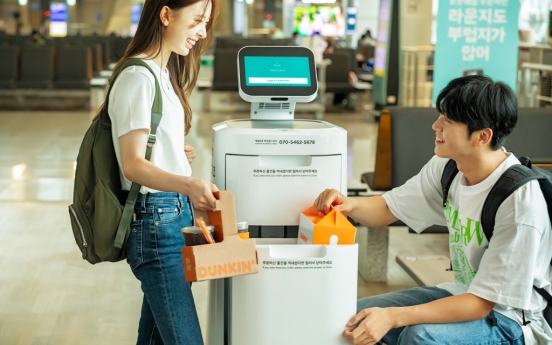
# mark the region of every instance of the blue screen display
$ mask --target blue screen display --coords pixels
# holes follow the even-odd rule
[[[260,56],[244,56],[245,72],[245,84],[248,86],[284,86],[307,87],[311,86],[311,79],[309,65],[309,61],[307,57],[294,57]]]

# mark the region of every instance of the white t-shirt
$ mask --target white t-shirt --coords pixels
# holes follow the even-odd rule
[[[112,136],[117,159],[119,164],[120,176],[123,190],[130,190],[131,183],[123,174],[120,151],[119,138],[132,130],[141,129],[150,129],[151,121],[151,110],[155,95],[155,78],[147,68],[140,66],[131,66],[124,69],[117,78],[110,92],[108,110],[112,123]],[[162,72],[160,67],[151,60],[144,60],[156,74],[161,90],[163,106],[161,121],[156,133],[156,142],[153,147],[150,161],[159,168],[170,173],[183,176],[191,176],[192,171],[184,151],[184,111],[181,103],[170,82],[168,72]],[[148,192],[154,193],[159,191],[142,186],[140,192],[144,194]]]
[[[552,330],[541,315],[547,302],[533,289],[533,285],[545,288],[550,294],[552,245],[551,226],[544,197],[537,181],[531,181],[518,189],[502,203],[497,212],[494,231],[490,244],[485,237],[480,221],[484,201],[493,186],[506,169],[520,162],[512,153],[485,181],[467,187],[464,175],[460,171],[452,183],[448,197],[447,206],[443,208],[441,177],[448,160],[434,156],[417,175],[403,185],[383,195],[391,212],[418,233],[432,225],[448,226],[450,253],[455,281],[437,285],[454,295],[470,293],[496,303],[494,310],[522,324],[521,309],[525,314],[525,318],[532,322],[527,326],[522,326],[526,344],[549,344],[552,340]]]

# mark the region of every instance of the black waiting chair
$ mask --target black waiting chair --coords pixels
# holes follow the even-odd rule
[[[131,40],[131,38],[114,37],[111,38],[112,42],[112,54],[111,61],[113,62],[117,62],[121,59],[125,52]]]
[[[236,65],[237,55],[239,50],[232,48],[225,49],[217,48],[214,53],[213,79],[212,88],[213,91],[229,91],[238,92],[238,73]]]
[[[12,46],[0,46],[0,88],[14,88],[17,80],[19,76],[19,66],[20,48]]]
[[[55,54],[55,50],[53,46],[36,47],[34,46],[24,46],[21,50],[21,78],[17,83],[17,88],[52,88],[55,73],[54,68]]]
[[[57,49],[56,67],[57,73],[57,77],[54,83],[54,88],[71,89],[89,89],[89,82],[93,75],[92,60],[92,48],[85,46],[74,46],[72,47],[61,47]]]

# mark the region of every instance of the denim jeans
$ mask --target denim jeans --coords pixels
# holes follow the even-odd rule
[[[127,253],[127,261],[136,277],[141,283],[141,288],[144,294],[138,333],[137,345],[203,345],[202,336],[191,290],[191,284],[185,281],[181,250],[185,243],[183,236],[179,229],[193,224],[193,213],[191,205],[187,197],[176,193],[160,192],[156,193],[140,194],[135,206],[135,219],[131,224],[131,230],[126,249]]]
[[[524,345],[524,340],[521,326],[515,321],[497,312],[492,312],[482,320],[443,324],[423,324],[391,329],[382,339],[388,345],[416,345],[420,344],[429,345],[437,344],[472,345],[492,345],[499,344]],[[376,307],[384,308],[419,305],[443,298],[451,296],[448,291],[435,287],[419,287],[366,298],[358,301],[357,306],[357,312],[367,308]],[[492,326],[491,321],[493,314],[497,321],[497,326]]]

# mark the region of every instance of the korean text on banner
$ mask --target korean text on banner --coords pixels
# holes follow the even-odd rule
[[[502,81],[515,90],[517,74],[518,38],[518,23],[519,1],[509,0],[445,0],[439,2],[437,18],[437,38],[435,52],[433,99],[433,105],[439,93],[451,80],[462,76],[474,74],[486,75],[497,81]]]

